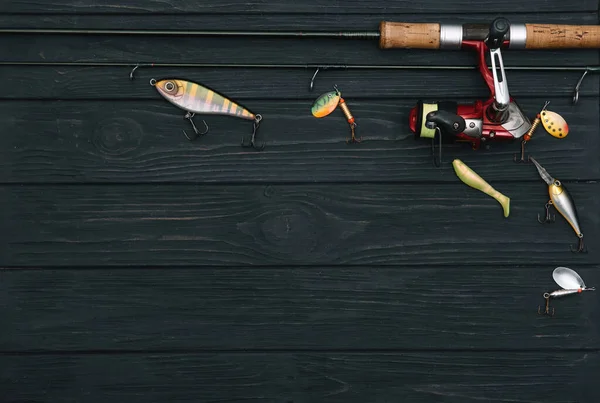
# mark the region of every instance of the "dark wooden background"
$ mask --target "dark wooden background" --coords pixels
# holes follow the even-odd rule
[[[9,402],[338,402],[597,402],[598,396],[600,304],[595,292],[555,302],[556,317],[537,316],[543,292],[556,288],[550,273],[560,264],[577,270],[589,286],[599,286],[600,161],[599,80],[594,74],[585,79],[579,104],[571,105],[571,92],[581,73],[508,72],[509,88],[531,118],[547,100],[571,125],[568,139],[556,140],[539,129],[528,149],[553,175],[565,182],[576,202],[590,253],[573,255],[568,248],[577,239],[563,219],[545,227],[535,220],[547,199],[546,187],[533,166],[512,163],[518,143],[475,152],[462,145],[444,148],[442,169],[432,167],[429,142],[414,141],[407,125],[408,112],[418,99],[471,101],[488,95],[477,71],[325,71],[318,76],[314,92],[307,91],[312,70],[140,68],[135,82],[128,81],[129,67],[15,66],[5,62],[326,63],[475,65],[475,54],[458,51],[381,51],[375,41],[19,35],[0,36],[0,166],[1,255],[0,288],[0,402]],[[201,2],[189,0],[51,0],[17,0],[0,2],[0,27],[25,28],[376,30],[380,20],[423,22],[488,22],[499,15],[516,22],[598,24],[598,0],[411,1],[257,1]],[[225,117],[207,117],[212,132],[193,143],[184,139],[182,112],[159,97],[147,80],[174,76],[200,82],[217,89],[264,116],[259,138],[268,144],[262,154],[240,148],[240,139],[252,129],[248,122]],[[597,50],[505,51],[505,65],[585,66],[599,63]],[[340,112],[320,121],[309,114],[314,98],[337,83],[357,118],[364,144],[349,146],[343,142],[350,132]],[[452,158],[460,158],[512,200],[511,216],[505,219],[497,202],[459,182],[451,167]]]

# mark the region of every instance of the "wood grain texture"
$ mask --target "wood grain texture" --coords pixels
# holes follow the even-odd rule
[[[192,0],[130,0],[126,2],[113,0],[99,4],[92,0],[54,0],[50,3],[39,0],[19,0],[1,4],[0,13],[44,14],[49,13],[86,14],[92,13],[113,14],[138,13],[168,13],[172,14],[209,13],[219,14],[288,13],[304,13],[317,14],[326,13],[337,14],[382,12],[377,6],[357,0],[346,0],[342,2],[333,2],[325,0],[314,0],[302,2],[283,1],[276,3],[260,0],[251,2],[238,0],[222,4],[214,2],[199,2]],[[433,14],[465,12],[493,13],[500,12],[513,12],[517,9],[527,11],[535,10],[572,12],[581,11],[597,11],[598,2],[583,0],[572,4],[562,3],[558,1],[548,2],[541,0],[534,0],[525,4],[517,0],[508,0],[501,2],[486,0],[475,3],[464,0],[449,2],[431,0],[416,2],[408,0],[390,0],[385,2],[385,13],[414,13]]]
[[[450,161],[460,158],[487,181],[538,181],[538,175],[532,165],[514,164],[513,155],[521,151],[519,143],[493,145],[490,149],[474,151],[465,144],[445,146],[442,153],[443,167],[439,169],[432,165],[430,140],[415,140],[408,127],[408,112],[416,103],[412,100],[356,100],[349,91],[346,99],[358,123],[357,133],[365,141],[359,145],[346,145],[345,140],[350,134],[342,113],[338,111],[324,119],[314,119],[308,110],[313,101],[247,101],[246,106],[264,116],[258,139],[266,143],[266,149],[259,153],[240,148],[241,137],[250,135],[251,123],[228,117],[207,116],[210,133],[190,143],[181,131],[190,127],[182,112],[158,96],[152,101],[87,102],[65,101],[0,101],[0,117],[5,135],[0,137],[0,181],[7,183],[102,183],[183,182],[202,183],[239,182],[250,183],[331,182],[457,182]],[[527,147],[527,153],[533,155],[554,175],[562,180],[596,180],[600,178],[600,138],[597,133],[599,107],[596,99],[582,98],[575,107],[565,98],[552,98],[549,109],[559,112],[569,123],[571,133],[564,139],[553,138],[540,127]],[[526,98],[519,104],[533,118],[547,98]]]
[[[7,252],[3,263],[7,266],[40,266],[157,265],[167,267],[182,265],[270,265],[377,264],[381,265],[414,264],[427,266],[434,264],[518,264],[530,262],[546,265],[567,259],[574,264],[599,263],[600,243],[598,232],[599,184],[565,184],[576,202],[589,253],[574,255],[568,249],[577,238],[566,222],[558,217],[555,224],[539,224],[536,218],[547,200],[547,187],[541,180],[527,184],[491,184],[511,196],[511,217],[503,218],[501,208],[495,200],[457,181],[453,184],[340,185],[240,186],[81,186],[13,187],[3,189],[0,201],[9,218],[2,226]]]
[[[332,70],[321,73],[317,76],[313,93],[308,90],[310,79],[314,72],[312,69],[275,70],[228,68],[192,69],[162,68],[140,68],[134,81],[129,81],[129,74],[135,64],[125,67],[97,67],[1,66],[0,73],[13,84],[0,94],[0,100],[151,100],[156,101],[161,99],[148,81],[152,78],[181,78],[199,83],[214,89],[235,100],[247,103],[249,99],[277,100],[304,100],[310,104],[323,92],[330,91],[335,83],[348,99],[370,99],[372,103],[384,99],[409,99],[414,103],[419,99],[436,101],[449,100],[472,102],[476,99],[489,99],[490,92],[476,70],[436,71],[417,69],[389,71],[373,70]],[[512,95],[519,101],[529,97],[544,97],[571,101],[573,91],[582,72],[543,72],[511,71],[506,73]],[[595,97],[599,87],[599,75],[590,74],[581,88],[581,97]],[[533,113],[538,113],[540,106]]]
[[[221,18],[210,13],[186,13],[184,18],[179,14],[136,13],[110,14],[62,14],[16,14],[0,13],[0,25],[4,28],[42,28],[109,29],[210,30],[257,30],[282,31],[309,30],[338,31],[343,30],[376,31],[382,20],[395,21],[445,23],[457,23],[457,18],[455,13],[437,13],[423,14],[419,13],[375,12],[367,13],[333,14],[319,12],[310,14],[266,13],[223,13]],[[512,23],[534,23],[545,24],[550,23],[576,25],[594,25],[598,23],[597,10],[589,11],[570,10],[566,12],[543,11],[537,1],[525,3],[529,6],[521,11],[508,10],[501,14]],[[489,13],[470,10],[460,15],[460,23],[489,23],[496,17]],[[565,5],[557,1],[552,3],[551,7],[560,7]],[[56,36],[55,45],[59,45],[64,36]],[[39,34],[28,38],[39,39]],[[336,39],[331,45],[339,43]]]
[[[67,402],[102,402],[113,400],[132,402],[204,402],[255,401],[308,403],[313,402],[383,401],[438,402],[492,401],[502,403],[519,401],[556,403],[569,402],[592,402],[595,397],[595,389],[590,387],[600,366],[597,352],[557,352],[547,353],[518,353],[494,352],[478,354],[468,353],[377,353],[355,354],[342,353],[220,354],[184,354],[178,355],[144,354],[125,356],[103,355],[18,356],[0,357],[0,390],[4,401]]]
[[[510,92],[531,117],[545,103],[565,117],[571,129],[567,140],[557,140],[538,130],[527,149],[555,176],[564,182],[575,200],[590,253],[577,255],[568,252],[577,237],[559,215],[555,224],[543,225],[535,221],[547,199],[546,188],[533,166],[512,163],[518,143],[475,152],[461,145],[444,148],[442,170],[432,167],[429,142],[415,142],[407,127],[408,110],[420,99],[468,102],[489,95],[477,70],[456,71],[327,70],[318,74],[314,92],[307,91],[312,69],[140,68],[135,82],[128,81],[129,67],[137,63],[275,63],[280,64],[475,65],[476,55],[461,51],[380,50],[377,40],[305,40],[44,35],[2,35],[0,119],[0,403],[49,402],[307,402],[596,402],[594,387],[599,369],[599,303],[595,292],[554,301],[555,318],[537,315],[543,292],[556,289],[550,273],[559,264],[577,270],[589,286],[599,287],[600,76],[590,74],[584,81],[580,104],[569,105],[580,72],[507,72]],[[155,0],[108,1],[72,0],[0,2],[0,27],[21,28],[377,31],[380,21],[415,23],[485,23],[501,15],[513,23],[598,25],[598,2],[525,1],[315,1],[303,2]],[[209,116],[210,134],[189,143],[180,130],[189,128],[180,111],[158,96],[147,80],[166,76],[182,77],[208,85],[264,116],[258,140],[268,143],[263,153],[248,152],[238,145],[251,128],[245,121]],[[505,50],[505,66],[594,66],[600,63],[597,50]],[[320,121],[311,117],[308,110],[316,96],[338,84],[358,121],[364,143],[354,147],[343,143],[350,131],[340,112]],[[449,163],[459,157],[497,189],[512,197],[511,216],[505,220],[498,202],[458,181]],[[124,63],[121,67],[58,67],[47,63]]]
[[[556,317],[538,316],[537,307],[544,304],[543,292],[558,289],[551,276],[554,265],[507,267],[461,265],[456,267],[412,267],[376,268],[366,267],[264,268],[114,269],[100,268],[92,270],[0,270],[0,322],[4,324],[0,339],[0,352],[81,351],[105,351],[118,352],[172,350],[320,350],[378,350],[388,349],[440,351],[499,349],[526,351],[545,349],[598,349],[600,342],[596,337],[600,310],[597,297],[591,292],[552,302]],[[600,285],[600,271],[596,268],[573,266],[589,286]],[[493,337],[500,327],[502,336]]]

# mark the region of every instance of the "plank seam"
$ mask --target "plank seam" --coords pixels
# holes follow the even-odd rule
[[[112,355],[141,355],[150,354],[154,355],[217,354],[246,354],[250,355],[257,354],[294,354],[315,353],[338,354],[362,354],[385,353],[393,354],[414,353],[476,353],[480,354],[499,353],[522,353],[526,354],[541,353],[555,353],[559,351],[563,353],[599,353],[600,348],[592,348],[551,348],[538,348],[530,349],[508,348],[460,348],[456,349],[446,348],[417,349],[411,348],[396,348],[384,349],[380,348],[366,349],[320,349],[312,348],[304,349],[300,348],[286,349],[281,348],[273,349],[152,349],[137,350],[127,349],[53,350],[30,350],[0,351],[0,356],[39,356],[72,355],[92,356],[97,355],[105,356]]]

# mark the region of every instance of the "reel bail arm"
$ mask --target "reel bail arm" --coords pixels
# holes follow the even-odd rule
[[[484,42],[489,49],[492,67],[494,90],[494,102],[488,110],[488,118],[492,121],[498,123],[503,123],[508,119],[507,112],[510,101],[510,97],[501,51],[504,40],[510,29],[510,22],[504,18],[497,18],[491,25],[489,34]]]

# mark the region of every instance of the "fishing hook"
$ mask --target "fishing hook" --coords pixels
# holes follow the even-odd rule
[[[553,203],[550,199],[545,205],[545,212],[546,210],[544,221],[540,220],[540,216],[538,212],[538,218],[537,218],[539,223],[550,223],[555,222],[555,213],[551,219],[549,210],[551,205],[553,205]]]
[[[191,141],[195,140],[198,136],[207,134],[209,130],[209,129],[208,125],[204,119],[203,122],[206,128],[205,132],[201,133],[199,131],[192,120],[195,115],[195,114],[188,111],[183,118],[188,120],[191,124],[195,134],[196,135],[192,138],[187,134],[185,130],[183,130],[183,132],[187,139]]]
[[[521,157],[518,161],[517,158],[517,154],[514,154],[513,157],[513,161],[517,163],[530,163],[529,156],[528,156],[526,161],[524,157],[525,151],[525,146],[527,142],[527,141],[523,139],[521,142]]]
[[[543,312],[540,312],[542,307],[538,306],[538,314],[542,314],[550,316],[554,316],[555,311],[553,307],[552,309],[552,313],[550,313],[549,305],[550,299],[550,294],[547,292],[543,294],[543,296],[545,300],[545,308]]]
[[[129,78],[132,82],[135,78],[135,73],[138,68],[143,67],[153,67],[154,65],[154,63],[137,63],[130,72],[129,74]]]
[[[439,139],[439,143],[438,147],[439,151],[439,160],[436,160],[435,153],[435,134],[433,139],[432,140],[431,146],[432,150],[432,154],[434,166],[439,168],[441,166],[442,154],[442,137],[441,130],[440,128],[436,126],[435,129]]]
[[[334,69],[347,69],[350,67],[347,65],[318,65],[320,66],[316,66],[316,69],[310,81],[309,86],[309,92],[312,92],[314,88],[314,82],[316,78],[316,77],[321,70]],[[359,66],[363,68],[365,67],[363,66]],[[311,66],[306,66],[309,67]]]
[[[316,77],[319,72],[321,67],[317,67],[310,81],[309,88],[309,92],[312,92],[314,88],[314,82]]]
[[[598,72],[600,71],[600,67],[596,66],[586,66],[585,70],[577,83],[573,93],[573,98],[572,100],[573,104],[577,104],[577,103],[579,99],[579,95],[580,87],[584,79],[588,73],[594,72]]]
[[[129,78],[132,82],[134,80],[134,76],[135,72],[140,66],[139,64],[136,64],[130,72],[129,74]]]
[[[265,143],[261,144],[261,146],[257,146],[255,141],[256,139],[256,134],[262,120],[262,115],[258,114],[257,114],[253,124],[253,130],[249,144],[245,142],[245,138],[242,138],[242,147],[247,147],[245,148],[251,147],[258,151],[262,151],[265,147]]]
[[[576,253],[587,253],[587,250],[584,250],[585,248],[583,237],[582,233],[581,235],[578,235],[579,239],[579,243],[577,248],[575,249],[571,244],[570,246],[571,252]]]
[[[588,73],[590,71],[589,68],[586,68],[586,69],[582,75],[577,83],[573,93],[573,97],[572,102],[574,105],[578,103],[579,97],[579,93],[580,87],[585,77]]]

